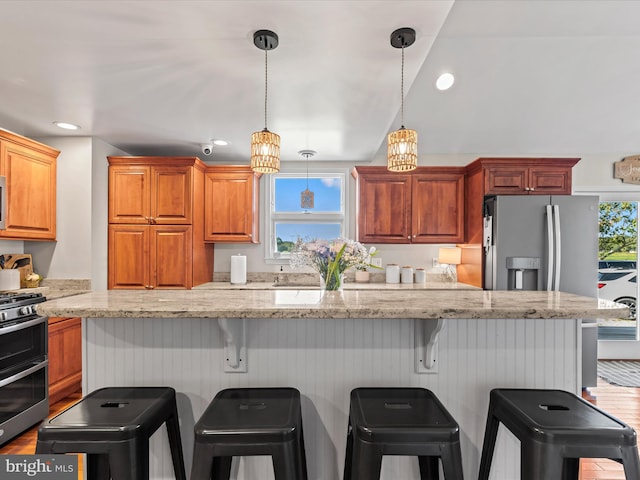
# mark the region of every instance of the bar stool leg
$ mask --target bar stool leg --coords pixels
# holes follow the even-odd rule
[[[225,456],[221,457],[215,456],[213,460],[211,471],[211,475],[214,480],[229,480],[231,474],[232,462],[233,456]]]
[[[289,442],[276,449],[272,454],[272,462],[276,480],[299,480],[295,459],[296,454],[294,442]]]
[[[534,442],[521,441],[521,480],[538,480],[563,479],[564,463],[564,458],[559,454],[555,445],[541,444]]]
[[[461,451],[459,442],[457,443],[448,445],[441,450],[441,458],[445,480],[463,480],[462,461]]]
[[[149,451],[148,438],[119,443],[111,447],[109,455],[109,467],[113,480],[149,480]]]
[[[366,480],[379,479],[381,474],[382,454],[381,450],[376,446],[356,439],[354,442],[353,457],[357,459],[357,463],[353,467],[350,480]]]
[[[419,456],[418,459],[419,464],[420,476],[421,480],[439,480],[439,468],[438,457],[428,456]]]
[[[621,450],[621,460],[624,468],[625,474],[627,479],[633,479],[640,478],[640,460],[637,446],[633,446],[631,447],[623,447]]]
[[[304,437],[302,423],[300,423],[299,449],[299,455],[296,455],[295,459],[297,464],[298,473],[298,477],[302,480],[308,480],[308,476],[307,467],[305,446],[304,441]]]
[[[179,427],[177,408],[174,402],[173,414],[165,421],[170,447],[174,471],[176,480],[186,480],[184,458]]]
[[[87,478],[91,480],[110,480],[109,459],[107,454],[86,454],[86,462]]]
[[[479,471],[478,480],[488,480],[495,447],[496,439],[500,421],[494,415],[493,405],[490,403],[485,430]]]
[[[346,444],[346,448],[343,479],[346,480],[350,480],[351,478],[352,467],[353,449],[353,435],[351,425],[351,419],[349,418],[347,437]]]
[[[562,473],[562,480],[579,480],[579,470],[580,458],[564,458]]]
[[[209,480],[212,476],[212,470],[214,462],[213,451],[208,445],[196,442],[195,444],[190,480]],[[226,477],[228,480],[229,476]]]

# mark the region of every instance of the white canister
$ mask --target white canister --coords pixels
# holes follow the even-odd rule
[[[235,284],[241,285],[246,284],[246,256],[239,254],[231,256],[230,283]]]
[[[414,282],[413,275],[413,268],[409,266],[405,266],[402,268],[401,275],[401,283],[412,283]]]
[[[424,269],[425,268],[416,268],[415,273],[415,283],[425,283],[426,281],[426,273]]]
[[[9,290],[15,290],[20,289],[20,270],[16,269],[0,269],[0,291]]]
[[[400,267],[396,264],[388,264],[386,267],[386,283],[400,283]]]

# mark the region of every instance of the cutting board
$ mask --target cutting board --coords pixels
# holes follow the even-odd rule
[[[32,258],[31,254],[0,254],[0,265],[4,269],[17,269],[20,273],[20,283],[23,284],[26,276],[33,272]]]

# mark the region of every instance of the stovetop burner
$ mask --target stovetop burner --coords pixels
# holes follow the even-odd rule
[[[42,293],[16,292],[6,292],[4,293],[0,293],[0,310],[2,309],[9,308],[14,306],[34,304],[44,302],[46,299]]]

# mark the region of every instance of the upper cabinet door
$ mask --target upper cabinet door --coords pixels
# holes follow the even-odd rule
[[[382,173],[378,174],[358,173],[358,211],[357,215],[358,227],[358,238],[359,242],[380,243],[411,243],[411,175]]]
[[[112,165],[109,169],[109,223],[144,224],[190,224],[192,220],[192,168],[188,166],[181,166],[173,167],[167,166],[159,167],[136,165]]]
[[[570,195],[572,188],[572,172],[571,168],[565,167],[552,167],[547,166],[543,167],[531,167],[529,173],[529,194],[563,194]]]
[[[246,166],[233,167],[217,166],[208,168],[205,177],[205,241],[220,243],[259,243],[259,208],[258,204],[259,196],[259,177]]]
[[[464,173],[449,174],[445,173],[430,173],[413,175],[412,194],[412,243],[455,243],[464,241]]]
[[[109,167],[109,223],[142,224],[150,224],[151,177],[150,167],[137,165],[133,166],[126,166],[118,165]]]
[[[192,167],[183,166],[181,167],[152,167],[150,214],[152,224],[192,224]]]
[[[501,167],[489,167],[485,169],[485,178],[484,195],[493,195],[504,194],[513,195],[528,194],[528,167]]]
[[[0,174],[6,176],[6,229],[0,231],[0,237],[7,238],[41,240],[55,240],[56,234],[56,160],[58,152],[47,147],[51,152],[45,151],[45,146],[41,149],[29,148],[28,144],[16,143],[0,140]]]

